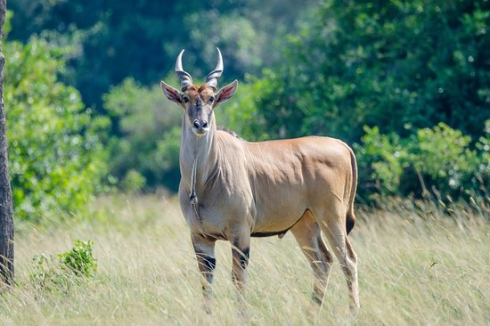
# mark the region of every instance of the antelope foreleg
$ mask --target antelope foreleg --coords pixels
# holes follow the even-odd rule
[[[203,296],[204,300],[204,307],[205,311],[209,314],[211,313],[212,299],[212,286],[214,270],[216,266],[216,260],[214,252],[215,245],[215,241],[213,239],[212,241],[196,235],[192,235],[192,241],[195,252],[199,270],[203,276],[201,280]]]
[[[250,250],[250,236],[249,235],[234,239],[232,242],[232,257],[233,261],[232,266],[232,279],[238,291],[238,298],[240,307],[239,309],[243,312],[243,306],[245,294],[245,290],[247,274],[247,269],[249,260]]]

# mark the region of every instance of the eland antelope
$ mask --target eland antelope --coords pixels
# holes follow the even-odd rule
[[[181,181],[179,188],[179,198],[181,209],[191,231],[191,238],[199,269],[203,276],[202,281],[205,308],[209,312],[212,294],[213,271],[216,265],[214,245],[217,240],[226,240],[232,243],[232,278],[241,299],[244,294],[251,237],[282,236],[290,230],[313,268],[314,278],[313,300],[321,305],[327,285],[333,261],[332,251],[338,259],[347,281],[351,310],[359,310],[359,300],[356,255],[347,237],[355,222],[354,205],[357,183],[357,166],[353,151],[342,141],[326,137],[310,137],[260,142],[248,142],[216,127],[215,108],[232,97],[237,89],[237,79],[218,91],[217,82],[223,71],[223,60],[218,48],[218,63],[215,69],[207,75],[205,84],[198,86],[194,85],[190,74],[183,70],[182,61],[183,49],[177,57],[175,69],[181,84],[181,92],[161,81],[162,91],[169,100],[181,106],[184,113],[182,125],[180,156]],[[322,237],[322,232],[330,244],[331,252],[327,247]]]

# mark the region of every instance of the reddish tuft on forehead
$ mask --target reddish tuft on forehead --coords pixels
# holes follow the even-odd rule
[[[204,84],[200,86],[191,85],[187,87],[186,92],[197,93],[203,95],[213,95],[214,93],[214,92],[213,88],[205,84]]]

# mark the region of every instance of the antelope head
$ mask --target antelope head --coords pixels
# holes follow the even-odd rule
[[[184,50],[181,51],[177,58],[175,66],[175,71],[181,83],[181,91],[176,89],[162,81],[161,84],[162,91],[169,100],[178,104],[185,110],[184,123],[185,127],[191,129],[195,135],[200,137],[206,135],[210,129],[215,127],[214,108],[231,98],[234,94],[238,85],[238,81],[236,80],[217,91],[218,78],[220,77],[223,71],[223,61],[219,49],[217,49],[218,55],[218,62],[216,68],[207,75],[206,81],[203,85],[199,86],[194,85],[190,74],[183,70],[182,61]]]

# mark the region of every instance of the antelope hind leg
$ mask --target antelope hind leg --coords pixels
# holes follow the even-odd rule
[[[324,220],[320,221],[320,225],[330,244],[335,254],[338,259],[346,279],[349,291],[350,304],[350,308],[353,313],[356,314],[360,311],[357,267],[357,257],[347,237],[345,218],[345,215],[342,210],[338,210],[339,214],[335,211],[331,211],[323,216]]]
[[[314,276],[314,285],[312,297],[313,301],[320,306],[322,305],[325,293],[327,287],[333,259],[332,254],[328,251],[321,235],[321,230],[313,215],[310,211],[307,211],[300,220],[291,230],[303,253],[310,263]]]

